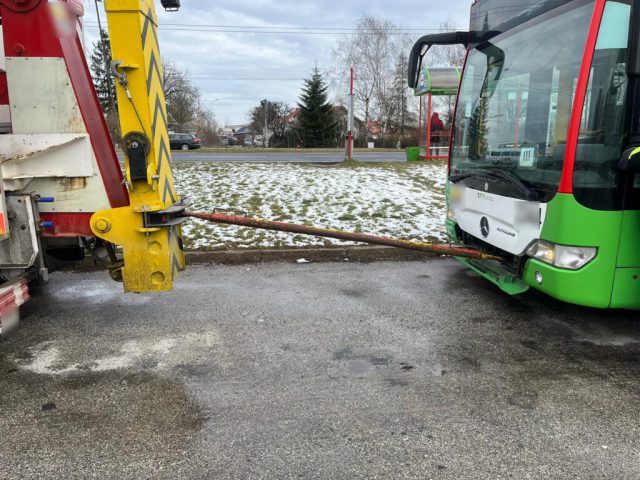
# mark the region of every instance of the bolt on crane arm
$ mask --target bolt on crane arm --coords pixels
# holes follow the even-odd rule
[[[179,215],[185,208],[174,188],[165,98],[163,90],[163,71],[157,32],[158,23],[153,0],[104,0],[113,58],[112,71],[117,80],[116,85],[125,164],[125,181],[129,194],[130,206],[97,212],[91,218],[91,229],[96,236],[123,248],[124,264],[119,267],[126,292],[168,291],[172,289],[174,279],[185,266],[181,226],[183,218]],[[175,10],[180,6],[180,0],[161,0],[166,9]]]

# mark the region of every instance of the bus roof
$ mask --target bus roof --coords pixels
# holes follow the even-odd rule
[[[488,32],[502,32],[514,27],[528,20],[551,10],[557,7],[568,3],[573,0],[475,0],[471,8],[471,12],[470,31],[479,34],[474,38],[481,38],[483,33]]]

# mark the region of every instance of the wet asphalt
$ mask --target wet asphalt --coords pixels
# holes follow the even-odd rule
[[[21,329],[0,344],[0,478],[113,478],[274,479],[297,478],[338,479],[601,479],[640,479],[640,319],[637,313],[587,310],[559,303],[535,293],[509,298],[450,259],[393,263],[272,264],[228,267],[194,266],[178,281],[175,291],[167,294],[126,295],[102,273],[60,273],[24,307]]]

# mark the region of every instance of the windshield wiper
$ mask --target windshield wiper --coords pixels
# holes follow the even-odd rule
[[[489,172],[485,170],[478,168],[468,168],[470,169],[459,170],[455,169],[450,176],[450,181],[455,183],[466,178],[474,177],[478,177],[486,179],[492,179],[494,176]]]
[[[517,188],[521,194],[525,195],[528,200],[540,200],[540,192],[530,184],[511,171],[495,167],[484,167],[478,168],[467,169],[452,173],[450,177],[451,182],[456,183],[461,180],[474,177],[501,183],[507,183]]]

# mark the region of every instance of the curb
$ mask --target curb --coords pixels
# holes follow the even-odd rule
[[[300,259],[320,263],[349,261],[363,263],[369,263],[379,261],[396,261],[421,260],[437,258],[436,255],[415,251],[384,247],[331,247],[325,248],[272,249],[254,250],[202,251],[186,251],[187,265],[219,264],[226,265],[236,265],[254,263],[294,262]]]
[[[405,250],[388,247],[353,246],[346,248],[337,247],[317,248],[241,250],[199,251],[185,251],[187,266],[204,265],[237,265],[263,263],[294,263],[301,259],[315,263],[330,263],[341,262],[370,263],[382,261],[421,261],[437,259],[438,255],[409,250]],[[88,256],[82,261],[63,268],[63,270],[80,271],[87,271],[103,270],[107,268],[96,265],[92,257]]]

